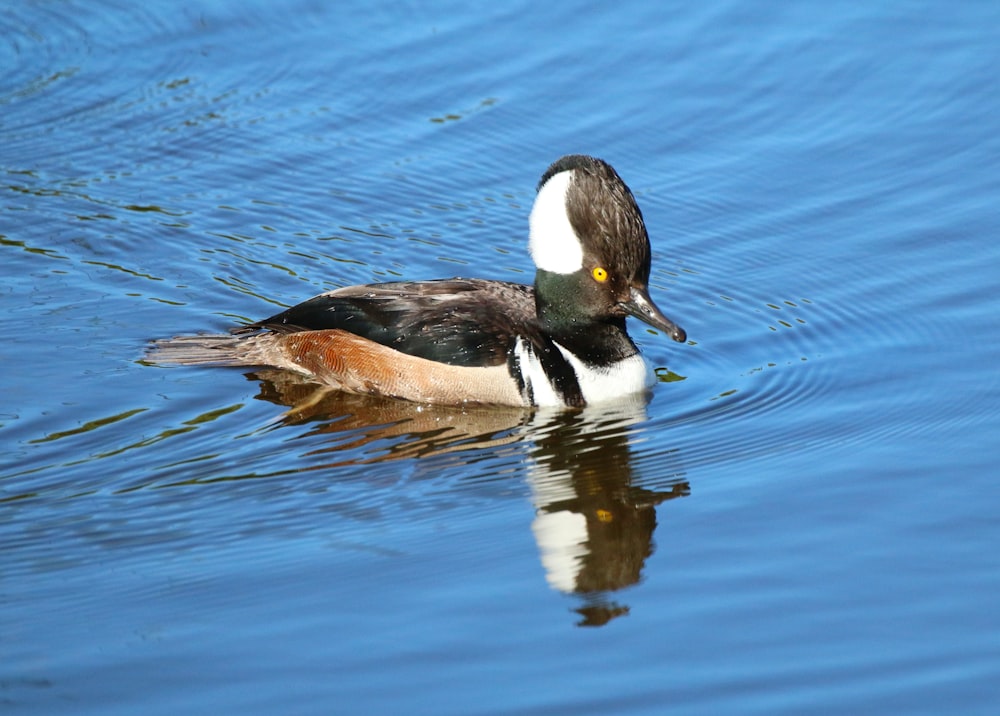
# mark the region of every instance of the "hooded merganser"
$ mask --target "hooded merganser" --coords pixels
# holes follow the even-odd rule
[[[437,404],[485,403],[489,404],[578,406],[615,399],[651,388],[655,377],[626,331],[626,316],[633,316],[684,343],[687,334],[660,311],[649,296],[650,244],[640,209],[628,187],[608,163],[590,156],[568,155],[553,163],[542,176],[530,218],[529,250],[537,269],[534,287],[502,281],[460,278],[414,282],[396,282],[346,287],[324,293],[266,319],[233,329],[230,335],[178,337],[155,342],[149,359],[156,363],[268,366],[291,370],[338,389]]]

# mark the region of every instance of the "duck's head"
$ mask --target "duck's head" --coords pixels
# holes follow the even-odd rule
[[[593,323],[618,323],[624,328],[625,317],[630,315],[666,333],[678,342],[686,342],[686,333],[657,307],[648,292],[651,258],[649,239],[641,212],[629,188],[610,165],[602,160],[582,155],[567,155],[552,164],[542,176],[530,218],[529,250],[537,269],[535,284],[539,315],[546,323],[564,328],[574,325],[581,329]]]

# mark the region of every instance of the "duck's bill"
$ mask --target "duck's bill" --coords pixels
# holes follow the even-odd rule
[[[653,327],[666,333],[674,340],[678,342],[685,342],[687,337],[685,330],[663,314],[651,299],[646,290],[632,286],[630,294],[630,300],[622,304],[626,312]]]

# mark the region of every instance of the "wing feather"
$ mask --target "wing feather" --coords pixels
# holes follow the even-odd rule
[[[532,287],[520,284],[476,279],[447,279],[438,281],[398,282],[346,287],[322,294],[256,323],[240,328],[236,332],[268,331],[278,333],[336,329],[352,333],[409,355],[459,366],[494,366],[505,362],[516,335],[536,334],[534,292]]]

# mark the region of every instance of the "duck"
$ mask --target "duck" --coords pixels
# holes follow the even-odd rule
[[[542,174],[529,218],[528,249],[536,269],[533,285],[481,278],[457,278],[365,284],[329,290],[269,317],[231,329],[229,334],[182,336],[154,341],[148,357],[155,364],[252,366],[286,369],[332,389],[432,404],[580,408],[650,391],[657,379],[626,329],[626,318],[633,317],[683,344],[687,341],[686,331],[663,313],[650,296],[651,247],[645,222],[633,193],[609,163],[589,155],[573,154],[559,158]]]

